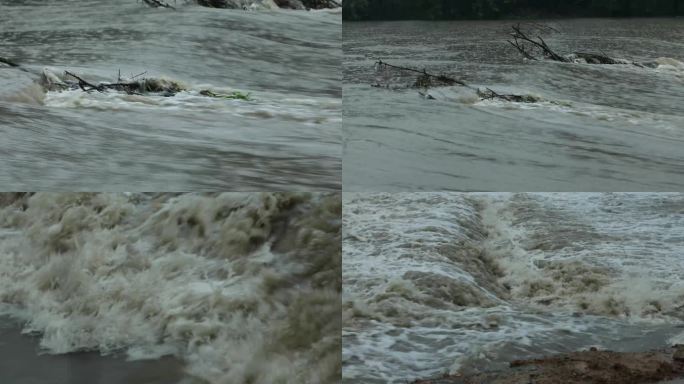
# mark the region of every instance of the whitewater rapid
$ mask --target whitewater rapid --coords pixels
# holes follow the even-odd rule
[[[276,193],[218,194],[37,194],[0,194],[0,314],[12,316],[24,323],[23,332],[38,335],[43,352],[55,354],[94,350],[104,355],[125,354],[130,360],[153,359],[171,354],[184,362],[187,375],[202,383],[333,383],[340,376],[340,224],[341,203],[339,194],[280,194]]]
[[[623,351],[662,347],[679,337],[684,313],[684,265],[681,256],[684,251],[684,197],[680,194],[463,194],[450,193],[348,194],[344,200],[343,259],[343,382],[395,383],[447,373],[499,368],[514,359],[565,352],[593,346]]]

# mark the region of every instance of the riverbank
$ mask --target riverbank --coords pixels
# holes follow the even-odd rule
[[[625,352],[601,351],[594,348],[588,350],[527,360],[517,360],[510,362],[509,369],[493,372],[486,372],[469,375],[448,375],[438,378],[423,380],[414,380],[412,384],[548,384],[556,383],[575,384],[591,384],[596,383],[607,384],[682,383],[684,379],[684,344],[668,348],[643,352]]]

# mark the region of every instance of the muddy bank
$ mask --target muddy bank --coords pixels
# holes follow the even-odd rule
[[[574,384],[628,384],[659,383],[671,380],[684,379],[684,344],[670,348],[645,352],[624,352],[600,351],[595,349],[529,360],[515,360],[510,363],[510,368],[503,371],[478,373],[471,375],[448,375],[438,378],[423,380],[415,380],[411,384],[553,384],[557,383]]]
[[[186,376],[183,371],[185,365],[179,360],[169,356],[158,359],[142,361],[127,361],[122,357],[104,357],[95,352],[85,352],[57,355],[45,354],[38,345],[39,338],[21,334],[21,324],[11,318],[0,315],[0,382],[10,384],[59,383],[86,384],[112,384],[135,383],[158,384],[197,384],[202,382]]]

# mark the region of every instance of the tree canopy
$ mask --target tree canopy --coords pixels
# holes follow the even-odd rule
[[[512,17],[561,17],[565,16],[576,17],[628,17],[673,16],[684,15],[684,0],[679,0],[345,0],[343,4],[343,16],[345,20],[406,20],[493,19]]]

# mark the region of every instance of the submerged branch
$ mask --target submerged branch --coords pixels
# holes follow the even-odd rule
[[[100,85],[95,85],[68,71],[65,71],[65,75],[70,76],[78,80],[78,85],[83,91],[88,92],[93,90],[97,90],[98,92],[102,92],[104,91],[104,87]]]
[[[8,65],[12,67],[17,67],[20,65],[6,58],[0,56],[0,63],[3,63]]]
[[[376,63],[376,66],[385,67],[411,72],[418,73],[421,75],[414,84],[414,87],[419,87],[426,88],[433,85],[431,81],[434,78],[439,84],[447,86],[452,86],[457,84],[463,86],[468,86],[465,82],[449,77],[445,75],[438,75],[427,73],[425,69],[421,71],[413,68],[403,67],[390,64],[386,63],[379,59]]]
[[[428,88],[450,86],[459,85],[476,91],[481,100],[487,100],[498,99],[511,102],[532,103],[540,100],[536,97],[528,95],[500,94],[488,88],[484,91],[476,88],[462,81],[443,75],[436,75],[428,73],[426,70],[421,70],[389,64],[379,60],[374,64],[380,67],[389,68],[401,71],[406,71],[420,74],[411,87],[416,88],[424,89],[425,92],[419,90],[419,94],[424,98],[430,100],[435,100],[435,97],[426,92]],[[397,89],[391,88],[388,84],[384,86],[378,83],[370,85],[373,87],[378,88]]]

